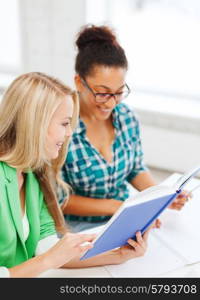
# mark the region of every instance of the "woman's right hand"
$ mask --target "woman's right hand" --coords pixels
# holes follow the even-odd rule
[[[80,257],[85,251],[93,247],[93,246],[91,242],[96,238],[96,234],[90,234],[66,233],[55,245],[46,252],[43,255],[48,268],[59,268],[72,259],[76,257]]]
[[[128,240],[128,245],[123,246],[115,250],[114,250],[117,255],[117,264],[120,264],[130,259],[142,256],[144,255],[147,249],[147,242],[149,234],[150,231],[153,226],[152,226],[142,235],[141,236],[141,232],[137,232],[136,235],[136,241],[131,239]]]

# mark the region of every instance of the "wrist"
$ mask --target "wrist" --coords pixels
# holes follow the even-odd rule
[[[117,265],[121,263],[121,256],[118,250],[119,249],[114,249],[116,250],[111,250],[106,253],[105,254],[103,258],[103,265]]]
[[[42,254],[34,257],[20,264],[13,267],[9,268],[10,277],[16,278],[23,277],[35,277],[51,268],[52,268],[49,263],[47,259],[46,261],[46,256]]]

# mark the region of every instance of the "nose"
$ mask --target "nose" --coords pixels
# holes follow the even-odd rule
[[[114,94],[111,98],[110,96],[110,98],[106,103],[106,108],[110,109],[109,108],[111,109],[115,107],[116,106],[116,102]]]

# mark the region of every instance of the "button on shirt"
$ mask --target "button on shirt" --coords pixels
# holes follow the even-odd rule
[[[99,151],[91,144],[86,135],[86,127],[81,118],[70,142],[68,154],[62,170],[63,179],[72,187],[74,194],[87,197],[102,199],[115,199],[123,201],[129,197],[129,192],[128,183],[137,175],[141,172],[146,171],[147,169],[143,162],[143,154],[140,137],[139,123],[133,111],[126,104],[122,103],[115,107],[112,113],[113,124],[115,131],[115,138],[112,144],[112,162],[106,161]],[[105,216],[79,216],[69,215],[65,217],[70,220],[96,222],[109,219],[111,217]],[[61,196],[61,203],[63,199]]]

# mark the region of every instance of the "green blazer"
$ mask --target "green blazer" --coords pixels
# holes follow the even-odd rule
[[[19,264],[34,256],[38,241],[48,236],[56,233],[54,221],[50,215],[44,201],[41,189],[34,173],[30,171],[26,174],[25,187],[26,210],[30,228],[30,232],[27,240],[24,242],[21,210],[17,176],[16,169],[3,162],[0,161],[0,266],[11,267]]]

